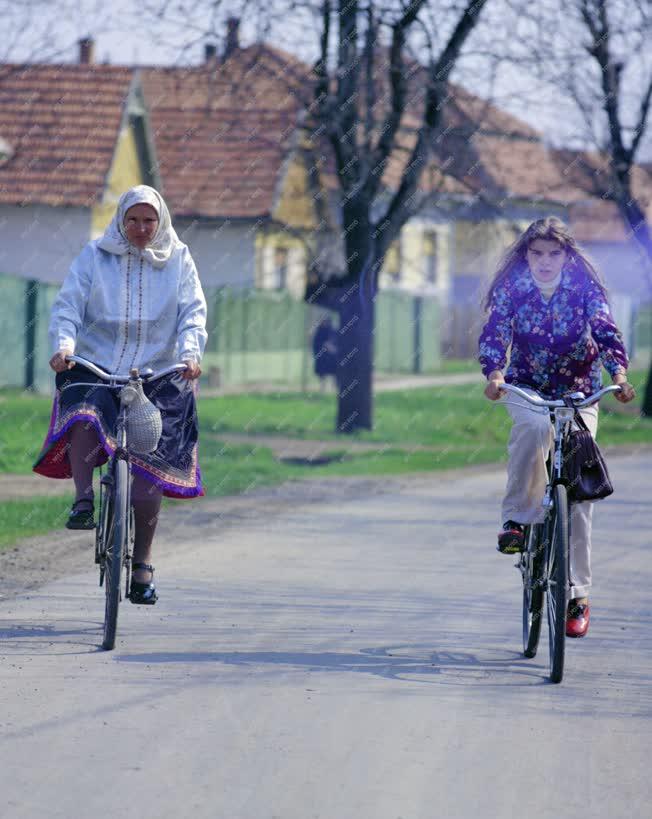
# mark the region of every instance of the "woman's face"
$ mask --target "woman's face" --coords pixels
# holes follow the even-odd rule
[[[538,279],[545,282],[554,280],[560,273],[567,258],[567,253],[560,243],[554,240],[536,239],[529,246],[526,254],[526,258],[531,272]]]
[[[153,239],[158,227],[159,221],[156,211],[151,205],[142,203],[131,206],[127,211],[124,218],[124,226],[126,235],[129,242],[139,249],[143,249],[149,245]]]

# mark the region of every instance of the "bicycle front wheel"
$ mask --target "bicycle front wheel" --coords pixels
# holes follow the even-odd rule
[[[562,485],[554,486],[553,505],[549,519],[547,545],[547,569],[546,573],[547,585],[547,617],[549,634],[550,680],[556,684],[562,681],[564,665],[568,574],[569,542],[569,521],[568,504],[566,487]]]
[[[542,524],[532,524],[527,528],[526,545],[521,557],[520,567],[523,583],[522,619],[523,627],[523,646],[524,656],[531,658],[536,655],[540,637],[544,602],[543,577],[544,560],[542,534]]]
[[[112,650],[115,644],[121,589],[121,576],[129,533],[129,470],[127,461],[118,458],[114,463],[113,482],[113,520],[110,528],[110,537],[106,544],[105,561],[105,605],[104,636],[102,647],[106,650]]]

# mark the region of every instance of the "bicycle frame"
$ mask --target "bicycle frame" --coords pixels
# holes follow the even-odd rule
[[[552,492],[555,485],[564,482],[562,474],[563,464],[563,454],[565,441],[569,433],[575,412],[574,407],[558,407],[551,410],[551,420],[554,427],[554,441],[548,474],[548,480],[542,504],[545,509],[549,509],[552,505]]]
[[[587,398],[581,393],[574,393],[564,399],[548,400],[532,395],[510,384],[500,386],[504,392],[516,394],[538,409],[547,413],[554,428],[554,441],[547,465],[547,483],[542,502],[544,517],[543,522],[528,524],[526,528],[526,543],[516,565],[521,574],[523,583],[523,639],[524,655],[530,659],[536,655],[541,629],[541,622],[544,606],[547,614],[550,667],[550,679],[554,684],[562,681],[564,664],[567,597],[571,587],[570,520],[566,483],[563,473],[565,443],[577,410],[595,403],[606,393],[620,390],[619,386],[608,387]]]
[[[132,556],[131,551],[133,532],[133,511],[131,505],[131,475],[127,420],[130,406],[138,396],[140,384],[186,368],[186,364],[177,364],[155,373],[146,368],[140,375],[137,369],[131,369],[129,377],[107,373],[92,363],[78,356],[68,356],[67,360],[80,364],[100,378],[103,382],[86,382],[80,381],[64,386],[63,390],[74,387],[85,386],[96,388],[119,389],[119,408],[116,423],[116,446],[108,461],[106,474],[101,476],[99,515],[95,541],[95,562],[99,564],[100,576],[99,584],[105,586],[104,648],[108,650],[114,648],[118,615],[118,605],[121,600],[121,574],[125,569],[125,596],[129,595]]]

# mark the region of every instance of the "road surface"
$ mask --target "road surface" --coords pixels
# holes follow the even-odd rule
[[[650,518],[650,454],[610,458],[617,495],[596,505],[591,633],[586,639],[567,643],[566,676],[559,687],[546,682],[546,652],[529,661],[520,654],[520,579],[511,559],[493,551],[498,506],[504,479],[502,470],[484,470],[348,486],[339,494],[307,493],[270,514],[252,510],[226,525],[218,513],[221,501],[202,501],[167,511],[156,560],[160,602],[153,608],[122,605],[116,650],[98,651],[103,603],[88,553],[89,571],[0,603],[0,815],[5,819],[96,817],[186,819],[403,819],[589,816],[593,819],[648,816],[652,793],[649,759],[652,719],[652,666]]]

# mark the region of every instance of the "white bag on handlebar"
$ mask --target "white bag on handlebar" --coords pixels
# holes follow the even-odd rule
[[[131,384],[123,389],[123,403],[128,404],[127,420],[126,424],[127,430],[127,441],[128,449],[139,454],[149,454],[157,448],[162,432],[162,418],[159,410],[145,395],[142,388],[142,384]]]

